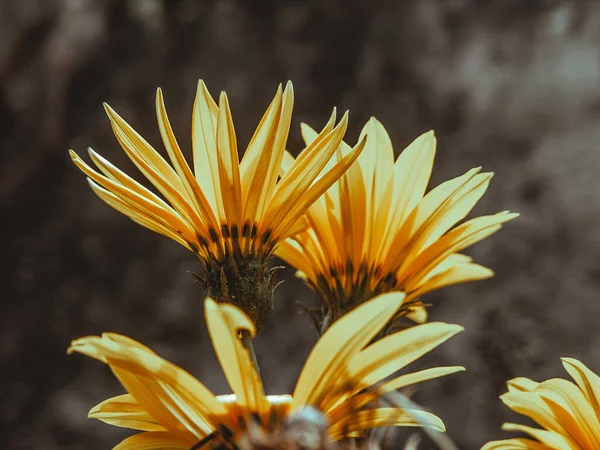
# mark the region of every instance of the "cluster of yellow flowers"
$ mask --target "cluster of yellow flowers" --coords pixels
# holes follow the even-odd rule
[[[96,170],[71,151],[75,164],[85,173],[94,192],[109,205],[145,227],[170,238],[194,252],[200,264],[199,278],[206,292],[205,311],[207,327],[232,394],[216,396],[197,379],[133,339],[112,333],[76,339],[68,349],[106,362],[128,393],[104,401],[91,410],[89,416],[113,425],[143,431],[122,441],[114,449],[198,449],[207,445],[230,449],[267,448],[263,437],[280,436],[279,448],[328,448],[333,441],[364,440],[372,427],[417,426],[444,432],[443,420],[406,402],[395,400],[393,393],[402,387],[465,370],[461,366],[437,367],[397,376],[397,372],[462,330],[459,325],[427,321],[427,312],[419,297],[430,291],[457,283],[487,278],[494,273],[459,252],[492,234],[518,214],[506,211],[463,221],[488,188],[492,174],[473,169],[426,192],[437,146],[433,131],[420,136],[396,157],[386,129],[374,117],[367,122],[354,148],[343,141],[347,125],[347,113],[336,123],[336,110],[320,132],[302,124],[305,148],[294,158],[286,149],[293,107],[293,85],[278,90],[239,161],[235,130],[226,93],[221,93],[217,104],[200,80],[192,114],[192,171],[173,134],[160,88],[156,96],[157,122],[170,163],[106,104],[106,109],[115,135],[128,156],[163,197],[159,196],[89,149]],[[563,363],[576,384],[559,379],[538,383],[521,377],[508,382],[509,392],[500,397],[508,407],[535,420],[544,430],[507,423],[505,429],[528,433],[535,440],[519,438],[490,442],[483,449],[600,449],[600,378],[575,359],[564,358]],[[268,263],[276,256],[298,269],[297,275],[320,296],[320,305],[309,311],[321,336],[307,359],[292,395],[265,395],[251,339],[271,317],[276,270]]]

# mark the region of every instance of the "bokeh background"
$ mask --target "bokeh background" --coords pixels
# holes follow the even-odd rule
[[[81,0],[0,1],[0,294],[2,301],[0,321],[0,447],[4,449],[108,449],[129,433],[85,418],[90,407],[122,390],[104,365],[77,355],[64,355],[71,338],[112,330],[133,336],[189,370],[219,394],[228,391],[205,330],[201,289],[187,272],[196,268],[192,255],[174,243],[137,226],[96,199],[66,154],[69,147],[83,153],[88,145],[137,176],[112,136],[101,103],[107,101],[148,139],[160,148],[153,104],[156,86],[163,87],[172,122],[183,147],[189,148],[190,116],[197,78],[203,78],[216,97],[221,89],[228,92],[242,149],[281,81],[293,80],[296,94],[294,123],[288,147],[294,153],[301,148],[299,122],[323,125],[333,106],[351,110],[348,140],[354,143],[364,122],[373,114],[385,124],[398,152],[421,132],[434,128],[440,142],[431,186],[480,164],[497,174],[475,213],[490,213],[511,208],[522,216],[467,252],[497,272],[494,279],[446,289],[427,296],[433,319],[463,324],[467,330],[429,355],[424,364],[463,364],[468,372],[424,384],[414,398],[440,415],[460,449],[478,449],[486,440],[503,436],[499,425],[513,416],[497,398],[505,389],[504,381],[518,375],[542,379],[564,375],[558,357],[567,355],[580,358],[593,369],[600,372],[600,93],[600,1],[504,0],[299,1]],[[277,292],[275,316],[256,344],[265,383],[270,393],[289,392],[316,335],[295,302],[316,300],[288,268],[279,275],[287,281]]]

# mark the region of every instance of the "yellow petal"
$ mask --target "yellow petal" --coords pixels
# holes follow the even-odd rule
[[[539,385],[539,383],[525,377],[517,377],[507,382],[509,392],[519,391],[530,392],[536,389]]]
[[[249,412],[261,413],[265,407],[265,398],[262,384],[247,351],[237,333],[245,329],[253,337],[255,333],[255,328],[252,322],[242,311],[230,304],[218,304],[209,298],[205,299],[205,313],[208,330],[220,363],[230,386],[236,397],[236,403],[243,408],[248,408]]]
[[[365,256],[368,260],[372,260],[376,257],[390,218],[391,190],[386,196],[386,189],[391,188],[393,184],[391,180],[394,170],[394,153],[390,137],[381,123],[372,117],[363,128],[359,140],[366,135],[367,141],[364,149],[358,159],[358,164],[363,174],[367,191],[366,206],[370,214],[366,214],[365,239]]]
[[[291,82],[288,83],[282,97],[280,86],[275,97],[257,128],[244,155],[241,165],[242,181],[245,203],[245,222],[258,223],[264,213],[267,204],[272,196],[281,167],[290,126],[293,104],[293,90]]]
[[[183,220],[174,210],[169,207],[164,207],[160,204],[154,203],[152,199],[144,196],[115,181],[96,172],[83,161],[75,152],[71,151],[70,154],[72,159],[78,167],[83,172],[93,181],[112,193],[117,196],[126,203],[133,206],[133,210],[141,210],[146,214],[156,218],[156,220],[160,220],[162,224],[172,229],[179,234],[188,242],[198,242],[195,234],[187,221]]]
[[[437,367],[423,370],[408,374],[402,375],[385,383],[380,386],[376,386],[350,398],[341,398],[335,406],[334,404],[334,409],[328,413],[328,417],[332,423],[334,423],[362,408],[368,404],[381,398],[385,398],[385,394],[408,386],[455,373],[466,370],[464,367],[457,366],[451,367]]]
[[[436,141],[433,130],[423,134],[413,141],[399,156],[394,166],[394,191],[393,208],[395,212],[392,220],[388,225],[393,229],[398,229],[410,213],[423,197],[430,177],[435,155]]]
[[[515,439],[510,439],[494,441],[491,441],[485,444],[480,450],[553,450],[552,448],[538,442],[534,441],[530,439],[520,438],[513,438]]]
[[[196,179],[222,224],[226,221],[220,187],[217,151],[217,126],[219,110],[203,81],[199,80],[193,109],[192,124],[192,138],[194,169]]]
[[[382,243],[376,261],[382,261],[385,267],[399,267],[401,261],[407,258],[409,250],[414,252],[414,245],[410,245],[418,236],[426,231],[427,227],[435,223],[436,217],[443,213],[444,209],[452,205],[452,199],[460,194],[468,184],[479,172],[481,168],[474,168],[461,176],[444,182],[429,192],[421,201],[404,222],[400,229],[391,227],[387,224],[388,220],[387,215],[377,218],[386,228],[385,237],[381,237]],[[391,198],[393,191],[393,180],[391,180],[386,192],[386,197],[390,198],[389,203],[384,210],[391,208]],[[392,255],[390,249],[395,249]]]
[[[303,253],[298,243],[290,239],[284,240],[286,241],[279,242],[275,250],[275,255],[299,270],[306,274],[309,278],[313,279],[315,275],[307,257]]]
[[[464,331],[462,326],[438,322],[433,322],[415,326],[389,335],[369,346],[353,357],[349,366],[350,378],[356,381],[360,388],[369,387],[414,361],[435,348],[459,332]]]
[[[294,164],[277,185],[263,220],[263,228],[269,228],[273,233],[284,219],[288,222],[295,221],[297,217],[305,212],[307,206],[299,208],[296,206],[308,195],[307,191],[336,150],[345,132],[347,124],[347,115],[345,115],[337,126],[329,132],[323,131],[316,140],[299,155]],[[289,220],[290,210],[295,207],[301,211],[294,219]],[[328,188],[342,174],[340,174],[328,184]],[[310,199],[309,206],[321,195]]]
[[[425,306],[419,305],[415,306],[411,306],[406,314],[406,318],[418,324],[422,324],[427,322],[428,316],[428,312]],[[418,297],[415,294],[414,297]]]
[[[177,174],[173,169],[147,141],[140,135],[118,114],[107,104],[103,104],[117,138],[123,147],[126,153],[132,160],[140,170],[144,172],[148,169],[152,169],[153,173],[160,174],[160,176],[167,184],[171,185],[179,192],[185,192],[180,179]],[[142,162],[142,166],[137,166]]]
[[[132,128],[113,110],[105,104],[106,111],[111,121],[115,135],[127,155],[149,181],[162,193],[178,212],[204,234],[206,230],[206,223],[203,217],[199,216],[192,206],[192,201],[187,194],[182,183],[177,174],[169,164]]]
[[[488,268],[477,264],[468,263],[466,264],[460,264],[449,268],[443,272],[431,277],[427,277],[421,282],[420,286],[408,296],[408,300],[419,297],[428,292],[452,285],[472,281],[486,279],[492,277],[494,272]]]
[[[151,214],[134,204],[130,204],[111,192],[103,188],[88,178],[88,182],[94,193],[103,201],[116,210],[127,216],[135,222],[151,230],[174,240],[188,249],[192,250],[192,246],[183,238],[184,234],[189,239],[193,239],[193,232],[183,221],[179,230],[170,223],[160,219],[160,217]]]
[[[280,173],[280,177],[282,177],[290,170],[293,165],[295,161],[294,157],[289,151],[285,150],[284,153],[281,166]]]
[[[298,197],[296,201],[292,203],[292,207],[282,219],[274,228],[273,234],[276,236],[288,237],[290,228],[301,215],[324,193],[333,185],[354,162],[364,147],[365,141],[363,140],[356,145],[349,154],[346,155],[327,172],[318,179],[304,192],[300,190],[295,193]]]
[[[132,340],[113,333],[106,333],[101,337],[91,336],[72,341],[69,352],[78,352],[106,362],[127,390],[150,415],[171,431],[184,429],[196,437],[207,434],[214,429],[215,425],[209,423],[216,417],[222,417],[226,412],[223,406],[205,386],[184,370],[161,358],[146,347]]]
[[[367,197],[364,178],[359,164],[355,161],[347,170],[338,181],[341,210],[341,221],[344,225],[344,236],[346,249],[344,253],[353,264],[357,268],[363,260],[363,250],[367,250],[364,246],[365,237],[369,230],[367,229],[368,223],[366,219],[368,215],[366,210],[367,206]]]
[[[230,227],[235,225],[239,226],[243,212],[243,208],[239,167],[239,161],[235,131],[228,100],[226,94],[222,92],[219,99],[219,114],[217,130],[219,179],[225,214],[228,223]]]
[[[194,176],[185,159],[177,142],[168,118],[161,89],[157,89],[156,102],[157,117],[159,128],[163,142],[173,165],[189,198],[193,203],[197,212],[210,227],[217,229],[219,225],[212,208]]]
[[[110,398],[93,407],[88,414],[88,418],[93,418],[114,426],[144,431],[167,431],[167,429],[159,423],[129,394],[122,395]]]
[[[146,432],[134,435],[126,439],[112,449],[115,450],[189,450],[195,443],[195,442],[183,439],[169,432]]]
[[[301,132],[306,148],[300,152],[297,157],[296,160],[305,158],[309,152],[306,151],[307,149],[315,146],[316,142],[324,138],[328,133],[332,131],[334,127],[337,114],[337,109],[334,107],[328,121],[319,134],[315,130],[305,123],[301,123]]]
[[[565,429],[555,416],[551,409],[542,399],[538,393],[532,392],[521,392],[512,390],[499,397],[504,404],[514,411],[530,418],[542,427],[549,430],[554,431],[563,435],[567,434]]]
[[[575,381],[594,409],[596,417],[600,418],[600,377],[594,373],[579,361],[573,358],[561,358],[563,365],[567,371]]]
[[[344,421],[333,424],[328,431],[330,435],[333,439],[339,439],[344,437],[345,433],[366,430],[371,428],[389,426],[399,426],[426,427],[438,431],[445,432],[445,427],[442,421],[435,415],[424,411],[416,410],[412,410],[408,411],[400,408],[378,408],[359,411],[352,415],[347,417]]]
[[[551,379],[541,383],[536,390],[548,405],[553,413],[570,435],[578,444],[584,448],[600,448],[600,427],[599,418],[595,416],[594,410],[580,390],[572,383],[562,379]]]
[[[404,297],[403,293],[391,293],[381,295],[359,306],[335,322],[323,335],[316,344],[308,357],[300,375],[293,396],[295,406],[310,404],[319,405],[319,401],[339,380],[340,375],[346,370],[346,366],[349,360],[366,346],[396,312],[402,303]]]
[[[509,423],[505,423],[502,427],[503,430],[508,431],[514,431],[528,434],[542,443],[555,450],[572,450],[577,447],[575,443],[567,439],[563,436],[555,432],[544,430],[522,425]]]
[[[135,192],[141,196],[147,198],[162,207],[172,209],[164,200],[123,172],[91,148],[88,148],[88,153],[94,163],[105,176]],[[71,157],[73,158],[73,155],[70,150]],[[75,155],[75,159],[79,157]]]
[[[450,231],[422,252],[409,267],[405,267],[404,272],[398,275],[399,283],[411,278],[406,285],[407,290],[413,290],[427,275],[432,270],[446,258],[453,253],[458,252],[467,247],[485,238],[499,230],[502,224],[518,216],[517,214],[504,211],[495,215],[483,216],[470,220]]]

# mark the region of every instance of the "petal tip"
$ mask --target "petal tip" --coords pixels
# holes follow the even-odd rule
[[[212,311],[218,308],[217,303],[217,302],[210,297],[207,296],[205,299],[205,311]]]

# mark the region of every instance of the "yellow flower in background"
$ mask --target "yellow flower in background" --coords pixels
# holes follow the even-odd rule
[[[88,153],[98,170],[91,169],[75,152],[70,151],[74,162],[87,176],[94,192],[108,204],[142,226],[168,237],[196,253],[201,263],[200,277],[209,295],[223,302],[230,302],[242,308],[260,328],[267,319],[272,309],[273,272],[266,266],[278,242],[295,234],[306,226],[302,216],[310,205],[328,189],[354,161],[362,149],[363,142],[341,160],[323,170],[343,138],[347,124],[346,114],[335,128],[335,111],[327,125],[283,177],[280,169],[289,131],[293,104],[293,86],[289,82],[284,91],[280,87],[258,126],[240,162],[233,122],[226,93],[221,93],[218,106],[212,99],[204,83],[200,80],[193,109],[192,122],[193,172],[186,162],[169,122],[161,90],[157,90],[156,103],[158,124],[170,164],[111,108],[105,105],[115,135],[129,158],[162,195],[165,200],[124,173],[91,149]]]
[[[413,320],[426,321],[426,312],[417,300],[422,294],[445,286],[492,276],[492,270],[476,264],[468,257],[458,252],[496,232],[505,223],[518,215],[506,212],[475,218],[456,226],[470,211],[486,191],[492,174],[480,172],[479,168],[472,169],[463,175],[443,183],[425,194],[433,166],[436,144],[433,132],[423,134],[407,147],[395,161],[391,142],[385,128],[373,117],[363,128],[361,139],[367,136],[366,147],[356,162],[305,214],[311,227],[279,245],[276,254],[296,268],[309,286],[321,296],[323,306],[315,319],[323,329],[346,312],[377,294],[392,291],[401,291],[407,294],[403,313],[411,312]],[[309,144],[318,138],[315,131],[303,124],[302,132],[305,142]],[[343,141],[337,153],[341,159],[352,151]],[[286,154],[284,169],[294,164],[294,159]]]
[[[444,432],[443,422],[436,416],[425,411],[379,406],[373,402],[394,390],[465,369],[461,367],[438,367],[398,376],[387,381],[383,380],[430,351],[460,331],[463,327],[442,323],[429,323],[398,332],[373,343],[373,339],[400,307],[404,297],[400,292],[380,296],[360,306],[333,325],[318,341],[310,354],[298,379],[293,395],[266,396],[254,365],[238,334],[246,332],[254,336],[255,328],[251,320],[236,307],[206,299],[205,308],[206,321],[212,342],[233,395],[216,396],[188,372],[161,358],[149,348],[129,338],[112,333],[81,338],[72,342],[68,352],[78,352],[107,363],[129,393],[105,400],[90,411],[89,416],[113,425],[143,431],[117,444],[116,449],[146,448],[195,449],[214,439],[233,449],[249,427],[257,426],[266,433],[282,432],[304,417],[316,414],[323,418],[323,439],[336,440],[359,436],[367,429],[385,426],[423,426]]]
[[[594,373],[578,360],[571,358],[562,358],[563,367],[575,381],[575,383],[562,379],[552,379],[539,383],[526,378],[516,378],[508,382],[508,392],[500,397],[505,404],[514,411],[530,418],[538,424],[542,429],[511,423],[505,423],[502,428],[508,431],[522,432],[531,436],[535,440],[524,438],[516,438],[490,442],[483,446],[482,450],[595,450],[600,449],[600,377]]]

